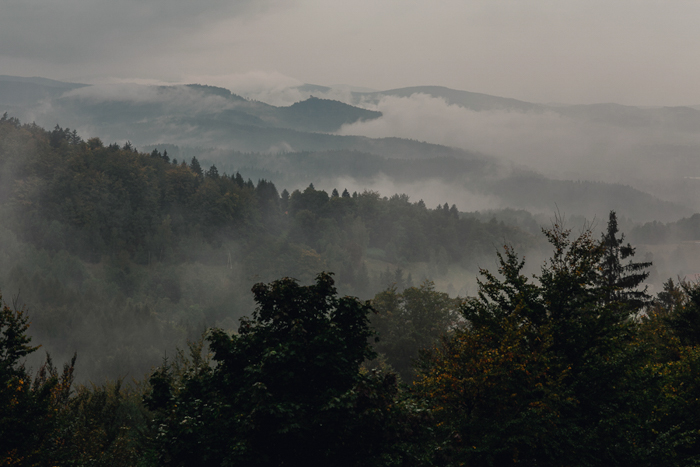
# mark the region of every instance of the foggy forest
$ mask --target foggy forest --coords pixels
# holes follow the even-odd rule
[[[3,296],[3,452],[5,463],[131,465],[501,465],[513,462],[554,465],[685,465],[698,455],[697,412],[700,288],[695,277],[700,231],[693,179],[685,179],[671,198],[663,196],[679,167],[668,167],[655,183],[630,170],[623,181],[586,180],[565,178],[487,152],[402,138],[350,135],[359,129],[392,124],[393,103],[432,102],[476,120],[485,111],[486,126],[501,118],[532,120],[555,118],[552,110],[517,101],[432,87],[352,95],[344,102],[327,98],[330,88],[306,86],[309,97],[287,106],[269,105],[208,85],[100,88],[48,80],[2,77],[0,95],[9,108],[0,121],[1,206],[0,279]],[[674,120],[674,109],[629,109],[601,114],[638,133],[651,126],[697,134],[690,118]],[[557,112],[573,134],[600,117],[600,110],[571,107]],[[40,126],[55,119],[72,126]],[[693,159],[680,153],[677,159],[691,167]]]
[[[427,12],[426,5],[320,6],[304,2],[187,2],[99,5],[77,0],[81,8],[49,6],[36,14],[14,1],[0,9],[0,89],[0,465],[15,466],[634,466],[700,465],[700,104],[690,69],[670,65],[697,62],[679,43],[691,42],[700,8],[668,16],[645,3],[627,23],[629,10],[612,5],[593,27],[584,20],[603,6],[507,6],[446,5]],[[642,48],[678,73],[653,74]],[[651,24],[657,25],[655,47],[622,38],[645,38]],[[584,44],[574,31],[591,31]],[[269,31],[286,33],[286,45]],[[83,41],[65,31],[80,29]]]

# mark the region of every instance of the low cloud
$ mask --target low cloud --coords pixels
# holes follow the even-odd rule
[[[382,196],[390,197],[395,194],[408,193],[410,202],[416,202],[422,199],[428,208],[434,208],[445,203],[449,205],[455,204],[460,211],[467,212],[481,210],[498,209],[504,207],[502,203],[496,196],[478,193],[469,190],[464,186],[457,184],[446,184],[444,180],[434,179],[427,179],[409,183],[399,182],[384,175],[380,174],[372,179],[359,180],[351,177],[341,177],[322,180],[314,182],[315,188],[326,190],[329,194],[335,188],[341,193],[346,188],[350,194],[355,191],[360,193],[366,190],[378,192]]]
[[[236,94],[246,98],[263,102],[273,105],[289,105],[300,100],[302,95],[295,87],[304,83],[294,78],[275,71],[271,72],[259,70],[242,73],[236,73],[221,75],[187,75],[186,80],[190,83],[208,84],[225,88]]]
[[[312,96],[350,103],[352,99],[351,91],[353,87],[343,86],[313,89],[301,87],[306,83],[276,71],[270,72],[258,70],[244,73],[237,73],[222,75],[188,75],[185,80],[189,83],[204,83],[225,88],[243,97],[276,106],[288,106],[307,99]]]
[[[149,66],[158,68],[151,76],[162,77],[176,75],[176,68],[164,70],[173,60],[173,55],[182,57],[182,53],[192,53],[193,44],[215,24],[229,19],[253,16],[275,4],[275,0],[203,0],[195,2],[184,0],[119,0],[103,1],[81,0],[51,1],[39,0],[4,0],[0,17],[0,41],[3,45],[0,58],[7,65],[54,77],[64,76],[101,77],[109,75],[133,76],[136,69],[140,70],[142,77]],[[168,62],[160,57],[170,57]]]
[[[283,153],[289,153],[294,152],[294,148],[288,143],[284,141],[278,144],[272,145],[264,154],[271,155],[275,155]]]
[[[162,104],[167,111],[185,111],[189,113],[204,112],[217,112],[233,107],[237,104],[219,95],[207,94],[198,89],[180,85],[176,86],[148,86],[132,83],[116,83],[114,84],[102,84],[79,88],[68,92],[61,97],[65,100],[75,99],[97,104],[112,102],[127,102],[135,104]]]
[[[507,160],[517,165],[529,167],[551,177],[567,179],[588,179],[627,183],[644,179],[678,178],[690,169],[685,165],[669,164],[665,154],[657,147],[673,145],[682,147],[693,146],[700,148],[700,135],[658,125],[653,128],[642,126],[616,126],[590,119],[567,117],[553,111],[538,112],[498,111],[473,111],[457,105],[449,105],[442,99],[423,94],[415,94],[407,98],[388,96],[383,98],[376,104],[364,104],[365,107],[381,111],[383,116],[378,119],[344,126],[338,133],[345,135],[359,135],[371,137],[402,137],[487,153]]]

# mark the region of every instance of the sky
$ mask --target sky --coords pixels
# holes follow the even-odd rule
[[[544,103],[588,103],[611,102],[633,105],[700,105],[700,27],[700,2],[693,0],[411,0],[177,0],[0,0],[0,74],[42,77],[86,83],[131,81],[145,83],[199,83],[223,86],[231,89],[282,88],[302,83],[326,85],[344,84],[378,90],[420,85],[435,85]]]

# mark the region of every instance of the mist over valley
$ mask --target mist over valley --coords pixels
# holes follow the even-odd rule
[[[689,107],[652,109],[610,105],[570,106],[544,105],[430,86],[372,93],[342,92],[323,86],[296,86],[291,89],[301,100],[284,107],[244,98],[226,89],[204,85],[152,86],[132,83],[88,86],[60,84],[76,88],[52,98],[46,98],[58,85],[35,88],[40,84],[3,78],[14,87],[25,85],[23,107],[17,107],[17,119],[51,127],[60,121],[62,126],[77,129],[80,134],[99,134],[104,141],[130,142],[136,147],[148,149],[174,144],[186,159],[195,156],[230,173],[245,168],[289,184],[295,189],[304,181],[320,183],[327,177],[345,177],[387,196],[400,191],[416,197],[400,185],[426,178],[453,185],[451,200],[425,199],[432,204],[446,202],[475,206],[468,194],[491,201],[482,208],[511,207],[551,213],[557,205],[562,212],[601,217],[611,209],[626,213],[635,221],[675,220],[696,210],[697,181],[692,175],[697,169],[694,149],[700,129],[700,112]],[[571,194],[570,182],[588,184],[602,182],[599,199]],[[395,184],[392,190],[382,190],[377,180],[382,177]],[[8,91],[2,101],[9,106],[15,93]],[[638,190],[650,194],[655,200],[637,196]],[[548,185],[538,194],[532,185]],[[303,159],[314,160],[311,168]],[[346,103],[329,98],[344,98]]]
[[[681,133],[686,144],[694,145],[696,110],[687,107],[681,120],[678,109],[613,106],[557,106],[537,104],[438,87],[419,87],[377,92],[342,91],[328,87],[303,85],[277,91],[303,99],[287,106],[278,106],[238,95],[226,89],[202,84],[163,86],[136,84],[83,85],[43,79],[1,76],[0,103],[13,118],[54,129],[48,139],[81,136],[89,142],[96,134],[105,145],[155,155],[169,163],[191,165],[197,159],[204,178],[230,175],[243,190],[271,182],[278,193],[318,191],[328,198],[333,191],[392,203],[394,199],[440,211],[450,208],[462,219],[516,229],[507,236],[493,232],[479,252],[456,259],[437,243],[416,257],[396,250],[405,234],[390,228],[390,249],[364,216],[340,229],[357,228],[367,232],[350,266],[349,276],[339,276],[341,289],[367,296],[392,282],[394,273],[411,274],[410,285],[433,279],[440,290],[463,296],[475,290],[474,274],[504,241],[525,245],[524,255],[540,259],[528,264],[535,272],[547,254],[539,232],[559,213],[569,218],[574,229],[590,221],[599,232],[608,211],[618,211],[625,232],[638,245],[639,253],[654,261],[653,291],[668,277],[693,277],[692,242],[700,240],[700,228],[681,231],[673,226],[695,213],[695,179],[687,176],[693,166],[690,149],[680,150],[669,141]],[[170,248],[172,265],[162,270],[170,279],[152,279],[149,285],[134,277],[121,285],[120,295],[144,306],[159,309],[164,298],[183,310],[174,313],[196,328],[234,319],[250,303],[244,292],[256,278],[271,280],[275,275],[258,268],[255,242],[243,226],[231,234],[203,232],[186,243],[178,239]],[[190,282],[211,274],[226,263],[232,266],[225,283],[236,284],[238,313],[213,312],[226,294],[201,301],[194,290],[206,283]],[[126,270],[165,259],[165,250],[136,252],[139,244],[113,248],[102,233],[104,245],[91,254],[98,265],[119,263]],[[297,234],[293,228],[281,238],[299,243],[316,257],[317,268],[336,270],[339,258],[328,242]],[[47,237],[34,244],[51,257],[64,249],[85,259],[81,241],[71,246]],[[9,261],[4,291],[26,294],[33,286],[22,286]],[[174,267],[181,260],[192,261],[213,271],[191,275],[191,268]],[[664,146],[676,148],[671,164],[649,148]],[[286,273],[308,281],[313,275],[298,263]],[[83,294],[84,281],[100,268],[85,266],[75,292]],[[15,149],[8,153],[6,167],[15,167],[24,156]],[[169,225],[184,214],[169,213]],[[367,284],[357,285],[359,267]],[[20,244],[28,241],[10,227]],[[226,217],[207,221],[224,226]],[[10,186],[7,200],[17,199]],[[107,261],[105,254],[121,257]],[[33,274],[20,268],[23,277]]]
[[[115,0],[106,4],[80,0],[3,4],[0,20],[0,400],[0,465],[217,466],[456,466],[461,465],[680,466],[700,464],[700,98],[697,44],[700,6],[687,2],[472,2],[202,1],[198,3]]]

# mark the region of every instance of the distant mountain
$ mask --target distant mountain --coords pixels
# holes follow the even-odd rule
[[[688,106],[642,108],[610,103],[603,104],[577,105],[549,107],[548,110],[576,119],[586,120],[594,123],[622,128],[654,128],[673,129],[686,132],[695,132],[700,131],[700,111]]]
[[[22,77],[6,75],[0,75],[0,82],[15,82],[28,83],[46,87],[50,87],[64,89],[73,89],[89,85],[84,84],[67,82],[60,81],[39,77]]]
[[[303,93],[326,93],[331,92],[333,88],[327,86],[323,86],[311,84],[304,84],[297,87],[298,90]]]
[[[287,107],[277,107],[257,101],[250,101],[223,88],[199,84],[168,86],[85,86],[70,83],[48,87],[32,82],[6,80],[0,84],[6,86],[5,100],[0,99],[0,107],[4,104],[12,110],[21,107],[18,117],[29,115],[40,124],[51,126],[59,121],[72,128],[82,128],[88,126],[113,139],[130,139],[137,144],[147,143],[160,138],[164,132],[179,138],[185,136],[189,141],[198,132],[206,138],[223,130],[234,134],[238,132],[234,127],[243,126],[243,132],[266,133],[264,147],[247,143],[239,149],[263,150],[283,141],[275,141],[280,130],[293,130],[306,133],[322,132],[329,133],[336,131],[344,124],[379,118],[382,113],[360,108],[329,99],[310,98]],[[226,134],[219,134],[213,143],[226,146]],[[34,107],[38,102],[49,98],[50,106]]]
[[[208,95],[214,95],[222,97],[229,99],[240,101],[245,101],[246,99],[238,95],[234,94],[228,89],[214,86],[197,84],[187,84],[186,87],[200,91]]]
[[[556,105],[532,103],[515,99],[457,90],[439,86],[416,86],[376,92],[352,92],[352,98],[355,105],[363,103],[377,103],[384,97],[409,97],[416,94],[423,94],[444,100],[447,104],[460,106],[473,111],[506,111],[542,113],[549,112],[579,120],[605,125],[623,128],[659,127],[689,132],[700,131],[700,106],[650,107],[639,107],[608,103],[580,105]]]
[[[233,173],[239,171],[249,177],[272,180],[280,187],[304,187],[312,182],[317,186],[327,180],[353,181],[360,186],[373,187],[389,181],[395,186],[408,187],[434,184],[447,187],[446,191],[454,193],[454,198],[464,198],[462,203],[457,202],[458,208],[470,203],[468,196],[488,197],[496,206],[527,210],[536,213],[550,214],[559,211],[567,215],[585,216],[589,219],[604,218],[611,209],[624,214],[628,218],[643,222],[654,220],[672,221],[691,214],[690,210],[677,204],[665,201],[626,185],[587,181],[553,180],[531,171],[521,170],[507,170],[488,157],[456,150],[449,155],[437,145],[422,145],[422,157],[407,159],[401,157],[402,151],[412,145],[405,140],[389,139],[355,141],[351,146],[358,149],[327,150],[265,154],[165,146],[146,146],[146,151],[167,149],[168,153],[179,160],[190,160],[194,155],[206,166],[215,164],[220,172]],[[396,157],[386,157],[390,151]],[[346,186],[336,186],[340,192]]]
[[[461,106],[475,111],[496,110],[514,110],[523,112],[536,111],[541,111],[545,108],[540,105],[509,98],[498,97],[485,94],[461,91],[439,86],[416,86],[369,93],[361,92],[352,92],[354,103],[358,104],[362,102],[378,102],[381,98],[386,96],[403,97],[409,97],[415,94],[425,94],[434,97],[444,99],[448,104]]]
[[[77,89],[87,85],[75,83],[68,83],[44,78],[34,77],[29,78],[0,75],[0,106],[26,106],[33,105],[42,100],[60,97],[64,93],[73,89]]]
[[[382,116],[381,112],[366,110],[333,100],[311,97],[304,101],[298,102],[288,107],[279,107],[280,123],[291,128],[308,131],[335,132],[343,125],[368,120],[372,120]]]
[[[0,82],[0,112],[50,128],[57,124],[76,130],[85,138],[97,136],[107,143],[129,141],[139,149],[168,145],[181,148],[181,155],[171,157],[190,160],[194,155],[225,170],[246,168],[264,177],[270,174],[282,185],[342,177],[367,181],[385,177],[393,183],[410,184],[437,183],[470,196],[477,194],[500,206],[552,212],[558,206],[568,212],[586,215],[605,215],[607,210],[616,209],[640,220],[672,220],[691,213],[686,209],[625,185],[549,179],[533,171],[514,169],[492,155],[402,138],[373,138],[332,134],[343,125],[380,118],[382,113],[330,99],[311,97],[284,108],[241,97],[224,88],[199,84],[168,86],[123,85],[91,86],[34,78],[1,77]],[[644,125],[658,121],[693,127],[697,111],[691,108],[642,109],[634,107],[610,105],[556,107],[434,86],[424,86],[377,92],[352,92],[354,102],[376,102],[384,96],[409,97],[417,93],[427,94],[474,111],[553,112],[572,118],[617,125]],[[327,87],[308,85],[303,89],[323,95],[334,90]]]

